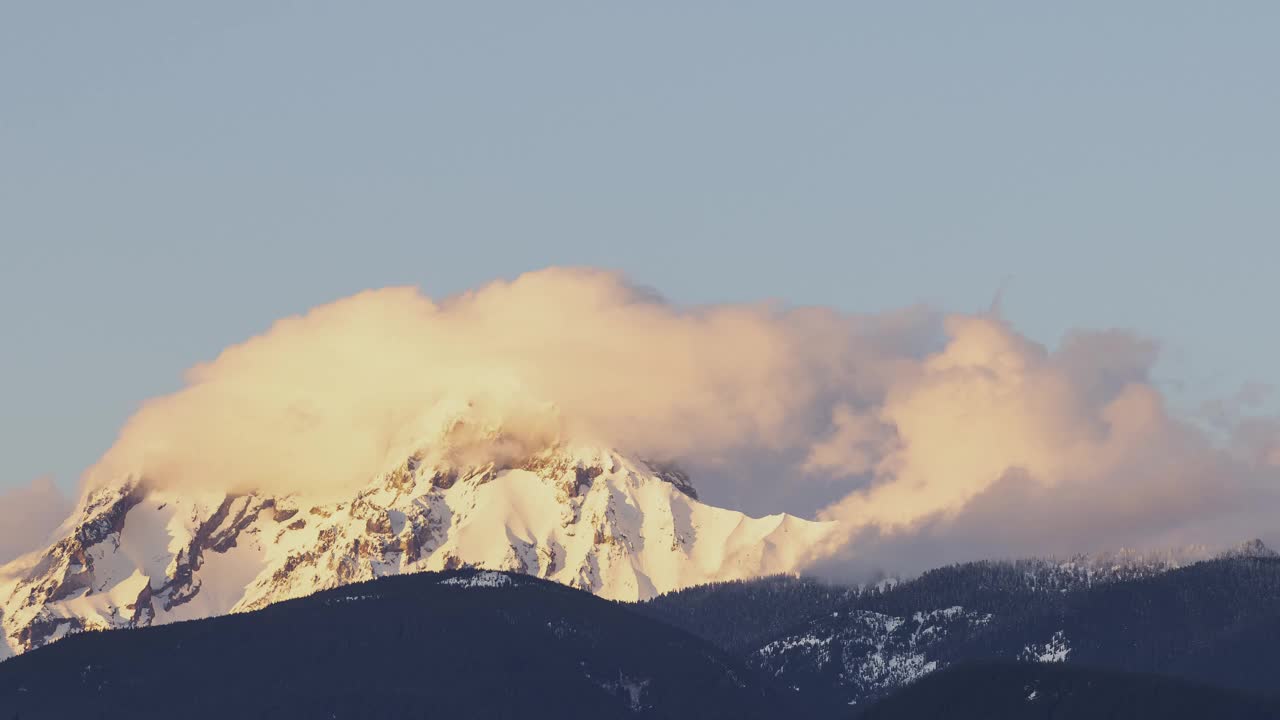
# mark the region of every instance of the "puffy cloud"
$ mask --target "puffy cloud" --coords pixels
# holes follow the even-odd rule
[[[437,438],[448,432],[453,454],[522,453],[562,438],[604,443],[647,457],[678,460],[692,471],[705,499],[758,513],[786,510],[840,521],[844,546],[815,550],[865,558],[934,550],[935,557],[1027,549],[1063,552],[1084,545],[1178,538],[1231,542],[1264,529],[1273,508],[1278,431],[1260,420],[1215,437],[1172,415],[1150,374],[1159,352],[1156,344],[1123,331],[1075,332],[1053,350],[1032,342],[995,316],[944,315],[918,308],[870,316],[774,304],[679,307],[613,273],[587,269],[549,269],[437,301],[407,287],[366,292],[287,319],[189,372],[186,389],[149,402],[127,423],[115,445],[85,477],[92,484],[133,472],[154,483],[216,489],[325,492],[355,487],[417,450],[441,450]]]
[[[25,487],[17,487],[0,494],[0,566],[23,554],[40,548],[54,530],[70,511],[72,502],[61,493],[50,477],[40,477]]]
[[[933,315],[921,310],[865,318],[809,308],[788,309],[765,304],[678,308],[612,274],[593,270],[554,268],[436,302],[407,287],[367,292],[276,323],[267,333],[226,350],[212,362],[191,369],[185,390],[149,402],[127,423],[115,445],[88,475],[93,483],[135,472],[157,483],[178,483],[223,489],[321,490],[360,485],[389,463],[397,464],[463,415],[477,426],[501,426],[509,440],[537,444],[559,437],[607,443],[650,457],[695,457],[712,464],[747,446],[779,451],[803,446],[826,425],[835,402],[874,402],[897,362],[933,327]]]
[[[1258,534],[1272,535],[1275,510],[1280,510],[1277,478],[1266,451],[1280,436],[1273,424],[1260,421],[1240,425],[1253,433],[1234,432],[1221,444],[1197,426],[1173,416],[1149,375],[1156,358],[1155,345],[1119,332],[1072,334],[1054,353],[1026,341],[1005,324],[990,318],[955,317],[948,320],[949,345],[921,363],[921,371],[890,388],[875,420],[896,429],[896,442],[881,453],[871,484],[824,509],[820,515],[845,523],[844,556],[894,566],[905,562],[918,568],[975,557],[1079,552],[1125,546],[1222,544]]]

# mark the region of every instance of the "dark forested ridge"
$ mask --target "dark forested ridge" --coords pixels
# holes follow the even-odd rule
[[[680,590],[634,605],[637,611],[693,633],[730,652],[741,653],[755,649],[762,641],[819,616],[825,615],[845,605],[859,593],[856,589],[824,583],[813,579],[786,575],[778,575],[754,580],[714,583]]]
[[[720,644],[769,677],[826,706],[865,705],[917,679],[954,664],[978,660],[1026,660],[1069,663],[1121,671],[1165,674],[1232,688],[1263,692],[1280,691],[1280,558],[1259,543],[1249,543],[1227,556],[1178,567],[1147,563],[1056,562],[1037,560],[976,562],[940,568],[895,586],[840,595],[803,580],[772,580],[721,585],[667,595],[650,602],[645,611]],[[763,627],[782,629],[771,634],[758,632]]]
[[[812,578],[784,575],[703,585],[672,592],[635,605],[638,611],[696,634],[731,652],[755,650],[766,641],[815,621],[820,622],[840,611],[867,610],[893,615],[909,615],[916,612],[959,606],[973,611],[1006,615],[1025,610],[1029,601],[1040,609],[1063,606],[1069,593],[1099,585],[1146,578],[1165,572],[1168,568],[1157,563],[1099,565],[1081,560],[1060,562],[1040,559],[970,562],[933,569],[908,582],[889,581],[866,587],[851,587],[823,582]]]
[[[1280,703],[1274,699],[1171,677],[1101,670],[1070,664],[992,662],[961,664],[924,677],[860,713],[855,711],[849,716],[861,720],[1031,720],[1096,720],[1110,718],[1129,720],[1273,720],[1280,716]]]
[[[525,576],[459,571],[394,577],[340,588],[250,613],[134,630],[79,634],[0,664],[0,719],[125,718],[576,718],[779,717],[794,706],[729,655],[686,633],[589,594]]]
[[[1205,717],[1280,717],[1272,704],[1280,689],[1280,558],[1259,551],[1173,568],[1095,567],[1039,561],[983,562],[941,568],[899,585],[855,590],[787,576],[693,588],[635,605],[606,601],[583,592],[521,575],[470,570],[401,576],[339,588],[249,613],[136,630],[78,634],[0,664],[0,720],[178,717],[203,718],[553,717],[626,718],[846,718],[858,710],[873,718],[943,716],[950,718]],[[1212,715],[1177,714],[1208,705],[1225,709]]]

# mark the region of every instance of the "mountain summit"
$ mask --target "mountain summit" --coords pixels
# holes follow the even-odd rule
[[[0,657],[38,647],[80,630],[144,626],[248,610],[333,587],[389,575],[469,566],[519,572],[555,581],[611,599],[638,600],[691,585],[791,571],[833,526],[781,514],[758,518],[700,503],[686,475],[670,467],[634,459],[609,449],[556,445],[511,461],[459,462],[429,459],[420,452],[347,497],[193,492],[153,486],[133,475],[87,492],[51,547],[0,568]]]

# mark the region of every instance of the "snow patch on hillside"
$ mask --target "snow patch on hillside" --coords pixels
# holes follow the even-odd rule
[[[941,663],[931,655],[934,649],[955,632],[969,632],[990,622],[992,615],[967,610],[958,606],[918,612],[902,617],[866,610],[838,613],[813,623],[806,632],[777,639],[762,647],[753,654],[753,662],[775,677],[802,675],[828,676],[833,670],[837,675],[839,684],[850,688],[857,697],[865,697],[907,684],[939,668]]]
[[[1029,644],[1023,650],[1019,658],[1024,661],[1039,662],[1065,662],[1070,654],[1071,650],[1069,643],[1064,631],[1058,629],[1048,641],[1042,644]]]
[[[497,572],[480,572],[473,575],[467,576],[453,577],[443,580],[438,584],[472,588],[482,587],[491,588],[509,586],[513,584],[512,579],[507,575]]]

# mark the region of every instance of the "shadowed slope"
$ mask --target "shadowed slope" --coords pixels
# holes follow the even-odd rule
[[[1128,720],[1199,720],[1203,718],[1231,718],[1235,720],[1265,720],[1280,717],[1280,701],[1168,677],[1107,671],[1062,664],[1024,663],[970,663],[936,672],[902,689],[857,716],[860,720],[931,720],[944,717],[950,720],[1096,720],[1100,718],[1124,718]]]
[[[747,670],[705,642],[592,595],[525,576],[485,571],[462,570],[388,578],[357,584],[274,605],[255,612],[141,629],[78,634],[0,664],[0,718],[145,718],[488,717],[554,718],[777,717],[780,699]]]

